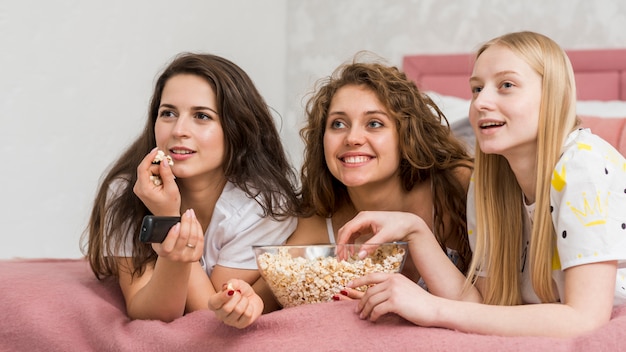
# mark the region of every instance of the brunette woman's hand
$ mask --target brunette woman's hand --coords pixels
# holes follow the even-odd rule
[[[245,328],[251,324],[262,314],[264,306],[263,302],[261,298],[246,281],[236,279],[232,279],[225,284],[222,290],[211,296],[208,303],[209,309],[213,310],[218,318],[226,324],[238,328]]]
[[[153,243],[152,247],[159,257],[166,258],[171,261],[182,262],[195,262],[199,261],[203,253],[204,243],[204,234],[202,227],[197,218],[193,209],[188,209],[181,217],[181,221],[172,227],[169,231],[166,237],[162,243]]]
[[[153,214],[167,216],[178,216],[180,212],[181,196],[172,171],[171,167],[166,159],[158,164],[152,164],[158,152],[156,147],[144,158],[137,168],[137,180],[134,186],[133,191]],[[155,176],[159,181],[155,183]]]

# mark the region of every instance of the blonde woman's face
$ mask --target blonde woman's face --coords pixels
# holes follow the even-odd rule
[[[225,144],[223,131],[217,107],[216,95],[212,87],[201,77],[190,74],[180,74],[170,78],[165,85],[161,96],[161,100],[155,125],[155,135],[158,148],[171,156],[174,162],[172,170],[176,177],[183,180],[197,178],[202,180],[223,178],[223,168]]]
[[[484,51],[476,60],[470,83],[473,95],[469,113],[469,118],[481,150],[488,154],[499,154],[504,156],[510,161],[521,158],[535,157],[542,86],[541,76],[522,59],[506,47],[495,45]]]
[[[331,101],[323,139],[325,159],[328,167],[333,176],[348,187],[373,186],[386,181],[398,182],[397,176],[400,158],[399,149],[399,139],[395,124],[387,110],[372,90],[362,86],[349,85],[341,88],[336,92]]]

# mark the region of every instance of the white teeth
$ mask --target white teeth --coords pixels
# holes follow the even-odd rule
[[[193,152],[186,150],[172,150],[172,153],[177,154],[190,154]]]
[[[349,156],[351,157],[347,157],[343,158],[343,161],[346,163],[360,163],[368,161],[370,158],[366,156]]]
[[[480,127],[485,128],[485,127],[500,126],[504,125],[504,123],[498,122],[487,122],[482,124],[481,123]]]

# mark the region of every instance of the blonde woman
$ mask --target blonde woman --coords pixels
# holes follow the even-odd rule
[[[374,284],[358,304],[357,311],[363,319],[377,320],[381,315],[392,312],[422,326],[435,326],[482,334],[568,336],[589,332],[609,322],[613,305],[626,302],[624,277],[626,260],[626,160],[609,144],[585,129],[579,129],[575,109],[575,85],[572,67],[564,51],[551,39],[533,32],[517,32],[498,37],[486,43],[478,50],[470,84],[473,94],[469,117],[477,139],[475,171],[468,195],[468,232],[474,255],[466,279],[447,282],[448,290],[439,297],[431,295],[398,275],[375,274],[355,281],[350,285]],[[382,242],[406,237],[411,244],[412,257],[439,254],[426,248],[434,246],[422,219],[408,213],[362,213],[340,230],[339,243],[351,241],[358,233],[375,232],[371,241]],[[439,257],[438,266],[428,265],[432,273],[426,279],[440,281],[455,269]]]

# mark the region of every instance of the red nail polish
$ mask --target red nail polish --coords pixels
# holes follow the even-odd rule
[[[235,291],[241,294],[242,293],[241,290],[238,289]]]
[[[340,299],[340,297],[336,295],[333,295],[332,299],[335,301],[339,301]]]
[[[341,290],[340,293],[341,295],[348,296],[348,292],[344,290]]]
[[[228,296],[232,296],[233,295],[235,291],[234,290],[230,290],[227,292]]]

